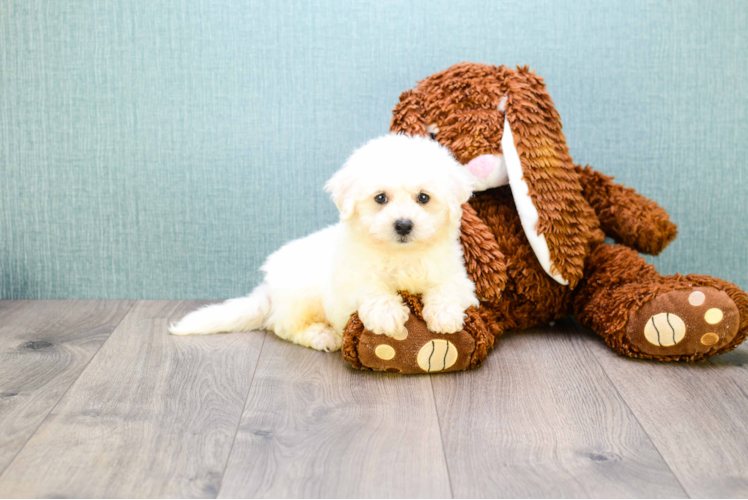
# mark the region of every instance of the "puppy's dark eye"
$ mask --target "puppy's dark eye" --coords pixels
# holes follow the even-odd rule
[[[388,201],[387,197],[384,193],[380,193],[374,197],[375,202],[379,204],[384,204]]]
[[[436,133],[432,132],[429,134],[432,140],[436,140]]]
[[[422,204],[426,204],[430,199],[429,195],[428,195],[424,193],[420,193],[417,198],[417,201]]]

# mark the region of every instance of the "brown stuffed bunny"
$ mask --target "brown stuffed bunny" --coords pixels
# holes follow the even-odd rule
[[[463,208],[462,242],[468,274],[475,282],[481,307],[467,313],[465,330],[453,335],[432,334],[420,323],[418,297],[406,297],[414,315],[406,326],[415,333],[400,342],[366,331],[354,314],[344,336],[344,356],[357,368],[413,373],[462,369],[478,366],[500,333],[541,325],[570,314],[603,337],[614,350],[628,356],[661,360],[699,361],[735,348],[748,334],[748,296],[733,284],[706,275],[662,276],[636,252],[658,255],[677,234],[676,227],[658,204],[594,171],[574,164],[569,154],[559,116],[541,78],[528,70],[462,63],[427,78],[402,95],[393,113],[391,131],[413,135],[428,135],[450,149],[457,160],[475,175],[478,192]],[[605,235],[615,240],[619,245],[604,244]]]

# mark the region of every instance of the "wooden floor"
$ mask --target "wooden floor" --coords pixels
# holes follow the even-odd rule
[[[547,328],[503,336],[483,367],[473,372],[426,376],[403,376],[355,371],[336,353],[321,353],[290,344],[262,332],[195,337],[169,337],[165,326],[202,303],[194,301],[0,301],[0,497],[709,497],[748,497],[748,347],[698,365],[666,364],[618,358],[598,337],[566,321]]]

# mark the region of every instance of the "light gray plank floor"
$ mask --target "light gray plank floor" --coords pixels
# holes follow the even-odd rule
[[[661,364],[619,357],[607,349],[604,343],[593,341],[579,341],[579,346],[588,350],[600,363],[617,389],[690,496],[695,497],[748,498],[748,347],[744,344],[734,351],[698,364]]]
[[[451,495],[429,377],[408,377],[357,371],[345,365],[340,354],[321,353],[297,347],[270,335],[267,340],[220,492],[220,497],[446,497]]]
[[[11,387],[7,381],[40,380],[31,386],[37,391],[22,408],[0,400],[0,421],[13,424],[0,430],[4,440],[0,453],[10,462],[0,477],[0,497],[240,497],[343,497],[481,497],[528,496],[601,497],[748,496],[748,347],[699,365],[657,363],[619,358],[595,335],[569,323],[501,337],[485,366],[476,371],[430,376],[403,376],[353,371],[338,353],[318,353],[258,332],[198,337],[169,337],[166,324],[195,307],[197,302],[139,302],[125,314],[130,303],[82,302],[60,309],[52,302],[0,302],[0,348],[12,369],[0,365],[0,387]],[[60,349],[47,363],[32,357],[23,363],[19,346],[39,339],[38,350]],[[76,366],[54,372],[50,365]]]
[[[131,307],[133,301],[0,301],[0,474],[5,469],[80,374]]]
[[[589,351],[580,350],[573,340],[578,334],[574,325],[565,321],[553,327],[508,335],[499,339],[497,348],[481,371],[432,377],[453,490],[456,497],[684,497],[683,490],[649,438]]]
[[[246,398],[265,334],[174,337],[166,333],[167,324],[199,305],[195,302],[144,302],[136,304],[71,388],[0,478],[0,495],[17,497],[215,497]]]

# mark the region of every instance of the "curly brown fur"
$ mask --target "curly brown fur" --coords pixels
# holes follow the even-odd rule
[[[592,170],[589,166],[583,168],[577,165],[576,169],[579,174],[585,197],[593,208],[604,232],[616,241],[643,253],[658,255],[677,235],[677,226],[669,220],[667,212],[656,203],[631,189],[612,182],[613,178]]]
[[[745,340],[748,329],[748,296],[731,283],[707,276],[662,276],[634,250],[656,254],[675,238],[678,230],[661,207],[631,189],[613,182],[611,177],[574,165],[569,155],[559,116],[541,78],[524,68],[512,69],[464,62],[424,79],[413,89],[402,94],[394,112],[390,131],[427,136],[427,125],[439,127],[434,139],[447,146],[463,165],[483,154],[501,154],[504,118],[509,121],[531,198],[540,215],[538,230],[545,235],[557,270],[570,281],[571,286],[561,286],[543,270],[526,237],[509,186],[479,192],[465,205],[461,240],[469,274],[474,281],[481,304],[475,314],[469,313],[466,329],[481,328],[473,318],[479,318],[493,339],[486,346],[505,331],[528,328],[574,313],[582,324],[596,331],[620,354],[651,359],[695,361],[726,352]],[[671,354],[661,346],[650,347],[632,335],[632,327],[641,338],[641,326],[648,317],[640,313],[655,304],[673,305],[662,298],[697,289],[706,291],[709,300],[718,300],[736,334],[732,338],[725,335],[719,343],[699,345],[692,353]],[[343,351],[348,352],[362,326],[354,315]],[[605,234],[632,248],[603,244]],[[688,312],[688,302],[674,304]],[[420,310],[417,302],[408,302],[414,311]],[[356,359],[352,354],[345,354],[355,367]],[[499,108],[506,97],[506,113]]]
[[[548,242],[554,267],[551,271],[560,273],[574,287],[581,277],[585,258],[592,247],[603,239],[594,211],[583,197],[579,177],[568,151],[559,116],[541,78],[524,67],[513,70],[509,68],[463,63],[436,74],[420,82],[414,90],[404,93],[394,111],[391,131],[426,136],[426,125],[438,126],[437,140],[451,150],[456,158],[463,164],[482,154],[501,154],[502,125],[506,116],[514,132],[514,141],[523,166],[524,177],[530,188],[530,196],[539,213],[538,233],[543,234]],[[502,98],[506,98],[506,112],[500,110]]]
[[[500,251],[505,257],[508,263],[506,270],[508,278],[506,286],[500,298],[494,301],[483,301],[482,305],[495,311],[503,329],[518,330],[544,323],[565,316],[569,305],[570,289],[559,284],[542,269],[525,235],[509,187],[502,187],[475,194],[471,202],[479,216],[491,230]]]
[[[529,186],[529,194],[540,215],[537,232],[545,236],[550,250],[551,260],[556,268],[551,271],[559,273],[570,282],[569,287],[574,288],[582,276],[585,259],[594,244],[602,240],[599,224],[594,212],[583,196],[578,174],[575,169],[562,130],[559,116],[541,78],[524,67],[514,71],[504,68],[499,68],[499,77],[506,81],[508,101],[506,105],[507,118],[513,131],[515,145],[520,157],[524,176]]]
[[[657,271],[632,249],[621,246],[613,246],[605,244],[597,248],[591,257],[586,276],[576,294],[574,301],[574,313],[581,324],[593,330],[603,337],[608,344],[620,353],[633,357],[671,361],[699,361],[731,350],[744,341],[748,330],[748,295],[735,285],[713,277],[698,275],[685,275],[661,276]],[[707,351],[665,356],[643,352],[641,348],[632,343],[626,328],[631,316],[649,302],[666,293],[677,290],[690,290],[697,286],[703,286],[726,292],[739,311],[738,333],[730,342]]]
[[[480,300],[495,301],[500,297],[501,291],[505,288],[507,279],[506,268],[506,259],[499,249],[493,234],[471,206],[467,203],[462,206],[463,212],[461,223],[461,234],[460,239],[463,249],[466,267],[469,276],[476,283],[476,295]]]
[[[372,370],[364,365],[359,360],[358,349],[359,339],[365,328],[357,313],[353,313],[344,330],[343,335],[342,354],[345,360],[349,362],[354,368],[362,370]]]

